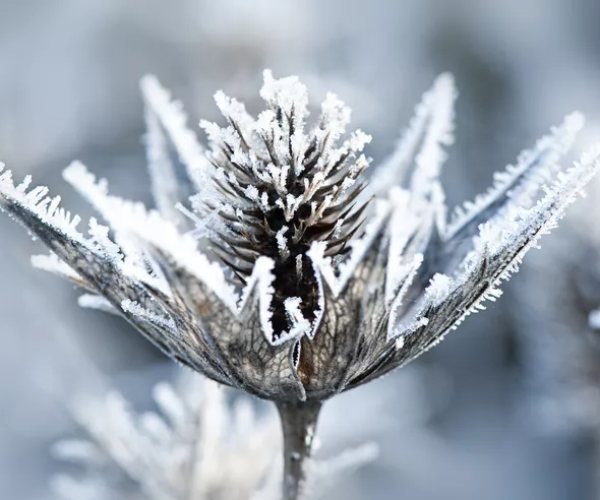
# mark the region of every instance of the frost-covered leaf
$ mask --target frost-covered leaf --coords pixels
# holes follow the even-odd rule
[[[594,150],[573,167],[565,170],[557,162],[569,150],[584,119],[576,112],[518,157],[517,163],[496,176],[490,190],[448,216],[440,175],[448,147],[453,141],[455,88],[451,75],[441,75],[417,107],[415,115],[393,154],[376,170],[369,183],[364,174],[370,163],[362,151],[372,138],[360,130],[347,133],[351,110],[335,94],[328,93],[317,115],[310,120],[307,87],[295,76],[277,79],[267,69],[260,94],[267,108],[255,117],[239,101],[218,91],[214,101],[226,120],[223,125],[201,121],[209,146],[203,147],[177,101],[152,77],[145,77],[141,84],[146,107],[148,157],[156,210],[109,194],[107,180],[97,179],[79,162],[67,167],[63,177],[97,209],[103,221],[90,220],[88,235],[77,231],[77,223],[44,188],[29,189],[30,178],[15,187],[9,172],[0,175],[0,205],[50,247],[53,257],[36,258],[34,263],[85,288],[81,304],[122,314],[170,356],[216,380],[274,401],[323,399],[381,375],[427,351],[471,313],[483,308],[482,302],[500,297],[499,284],[515,271],[522,258],[555,223],[598,168],[598,152]],[[182,199],[175,163],[182,163],[197,192],[188,200]],[[183,233],[182,213],[195,228]]]
[[[446,158],[443,147],[452,144],[454,139],[454,104],[457,94],[452,75],[446,73],[439,76],[434,83],[433,87],[422,97],[408,126],[399,139],[392,153],[378,165],[371,180],[369,188],[370,192],[381,193],[386,192],[390,187],[403,184],[407,173],[412,166],[414,170],[410,182],[412,188],[420,191],[427,190],[429,184],[437,179],[440,173],[440,169]]]

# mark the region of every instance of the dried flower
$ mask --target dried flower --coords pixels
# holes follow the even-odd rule
[[[329,93],[312,128],[308,129],[308,93],[296,76],[275,80],[267,70],[261,94],[268,107],[255,120],[241,103],[218,92],[214,99],[227,121],[226,128],[202,121],[211,147],[205,150],[185,124],[185,116],[153,77],[144,78],[142,87],[147,106],[148,156],[157,210],[151,210],[108,194],[106,180],[97,180],[78,162],[66,169],[64,178],[95,206],[109,226],[90,220],[88,237],[77,230],[78,219],[60,207],[60,198],[48,199],[46,188],[29,189],[30,177],[15,187],[9,171],[0,176],[0,206],[23,223],[52,250],[53,256],[35,259],[37,265],[63,275],[89,291],[84,304],[117,311],[171,357],[217,381],[277,402],[284,429],[285,498],[298,498],[304,476],[303,459],[308,456],[321,402],[340,392],[368,382],[412,360],[437,343],[485,300],[500,296],[499,283],[516,270],[523,256],[554,224],[599,167],[600,150],[587,154],[574,167],[562,172],[556,161],[570,146],[583,120],[576,112],[498,176],[490,190],[448,218],[439,176],[446,155],[443,147],[452,142],[454,88],[450,75],[441,76],[416,109],[416,114],[393,154],[374,172],[368,183],[364,174],[370,162],[361,152],[371,137],[360,131],[345,135],[351,112],[335,95]],[[183,163],[195,194],[187,200],[176,174],[177,162]],[[196,225],[193,231],[182,232],[188,221],[173,210],[174,205]]]
[[[279,457],[280,437],[276,415],[270,411],[259,415],[246,396],[230,401],[216,384],[196,375],[182,379],[176,388],[166,382],[155,385],[153,395],[159,412],[149,412],[138,415],[134,414],[126,400],[118,393],[112,392],[100,399],[92,398],[80,401],[74,407],[74,416],[87,434],[85,438],[60,440],[53,448],[54,456],[80,466],[79,474],[61,474],[53,477],[52,488],[59,500],[107,500],[115,498],[137,500],[278,500],[281,480]],[[311,467],[311,497],[321,498],[334,481],[350,470],[373,460],[377,454],[377,446],[368,442],[327,459],[314,461]]]

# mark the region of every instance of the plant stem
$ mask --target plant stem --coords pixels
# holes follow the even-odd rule
[[[321,401],[277,402],[281,422],[283,435],[283,454],[284,472],[283,483],[283,500],[298,500],[302,498],[306,477],[306,472],[307,461],[310,457],[317,422],[322,403]]]

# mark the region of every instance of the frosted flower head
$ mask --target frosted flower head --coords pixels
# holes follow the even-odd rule
[[[583,121],[578,113],[572,115],[496,177],[491,189],[448,216],[439,175],[446,156],[444,147],[452,142],[454,89],[451,77],[443,74],[425,96],[393,154],[365,177],[368,161],[361,151],[370,138],[361,131],[345,134],[351,111],[336,97],[328,94],[317,117],[309,120],[307,90],[295,76],[277,80],[267,71],[261,94],[268,108],[253,118],[240,103],[218,92],[215,99],[226,120],[223,126],[202,122],[210,146],[206,150],[187,126],[180,107],[152,76],[141,81],[146,107],[148,157],[156,210],[109,195],[106,181],[98,180],[77,162],[65,170],[65,179],[94,204],[107,227],[91,219],[87,236],[77,229],[78,221],[60,207],[60,198],[48,199],[46,188],[29,188],[30,178],[15,187],[9,171],[0,176],[0,206],[23,223],[51,249],[53,255],[35,258],[35,264],[64,276],[86,289],[81,304],[115,312],[125,317],[169,356],[219,382],[244,389],[260,397],[281,401],[321,400],[374,379],[406,363],[436,344],[486,299],[494,300],[501,294],[497,285],[515,271],[522,257],[555,222],[597,170],[599,151],[588,153],[570,169],[561,169],[557,161],[570,147]],[[188,198],[174,166],[182,163],[196,194]]]
[[[208,136],[210,147],[206,157],[214,167],[210,188],[194,198],[196,209],[206,214],[214,212],[217,216],[206,226],[211,249],[233,273],[241,285],[247,285],[259,258],[266,258],[272,274],[272,296],[269,312],[269,341],[278,344],[302,334],[311,334],[322,310],[318,277],[308,250],[316,243],[322,245],[325,256],[340,256],[344,254],[352,237],[360,228],[367,201],[359,203],[357,199],[364,188],[362,174],[369,163],[361,151],[370,138],[359,129],[345,138],[344,134],[351,112],[334,94],[329,94],[321,106],[321,113],[315,124],[308,130],[308,95],[306,87],[294,76],[275,81],[270,72],[266,70],[264,84],[260,93],[268,108],[255,119],[246,112],[244,105],[220,92],[215,95],[215,100],[229,126],[221,127],[213,123],[200,122]]]

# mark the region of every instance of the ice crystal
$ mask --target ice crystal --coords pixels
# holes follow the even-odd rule
[[[78,230],[78,219],[60,207],[60,198],[49,198],[45,187],[29,189],[30,178],[15,186],[10,171],[0,175],[0,206],[46,244],[62,264],[46,259],[41,265],[77,283],[99,299],[82,298],[84,304],[117,311],[171,357],[214,380],[278,402],[285,435],[286,498],[296,498],[321,401],[372,380],[408,362],[435,345],[464,318],[500,296],[500,284],[516,271],[525,253],[553,226],[599,168],[600,150],[593,149],[567,170],[558,165],[584,121],[579,113],[572,114],[497,176],[489,191],[455,210],[449,218],[439,177],[446,155],[444,147],[453,142],[453,104],[456,94],[451,76],[443,74],[425,95],[394,153],[367,179],[365,172],[371,163],[362,151],[371,138],[361,131],[346,133],[351,111],[337,96],[328,93],[316,118],[310,121],[307,89],[296,76],[276,79],[266,70],[261,94],[267,108],[254,118],[240,102],[218,91],[214,98],[227,124],[200,122],[209,140],[206,149],[187,125],[181,108],[152,76],[142,80],[146,111],[148,159],[156,210],[110,195],[106,181],[97,179],[79,162],[65,170],[65,179],[99,211],[104,224],[91,219],[87,235]],[[183,163],[189,183],[178,183],[174,166]],[[188,198],[183,187],[191,185],[196,193]],[[196,228],[185,233],[183,226],[192,223]]]
[[[231,401],[217,385],[198,376],[184,378],[177,387],[163,382],[155,386],[153,394],[157,410],[137,415],[120,393],[111,392],[104,397],[81,400],[74,405],[74,417],[85,432],[85,437],[62,440],[54,445],[53,454],[61,460],[78,466],[78,470],[70,474],[60,473],[52,479],[52,488],[57,499],[66,500],[210,500],[279,500],[281,487],[280,436],[276,414],[272,412],[259,413],[249,400],[243,397]],[[366,443],[328,458],[311,462],[311,498],[322,498],[335,480],[339,480],[345,472],[371,461],[377,456],[377,447],[372,443]]]

